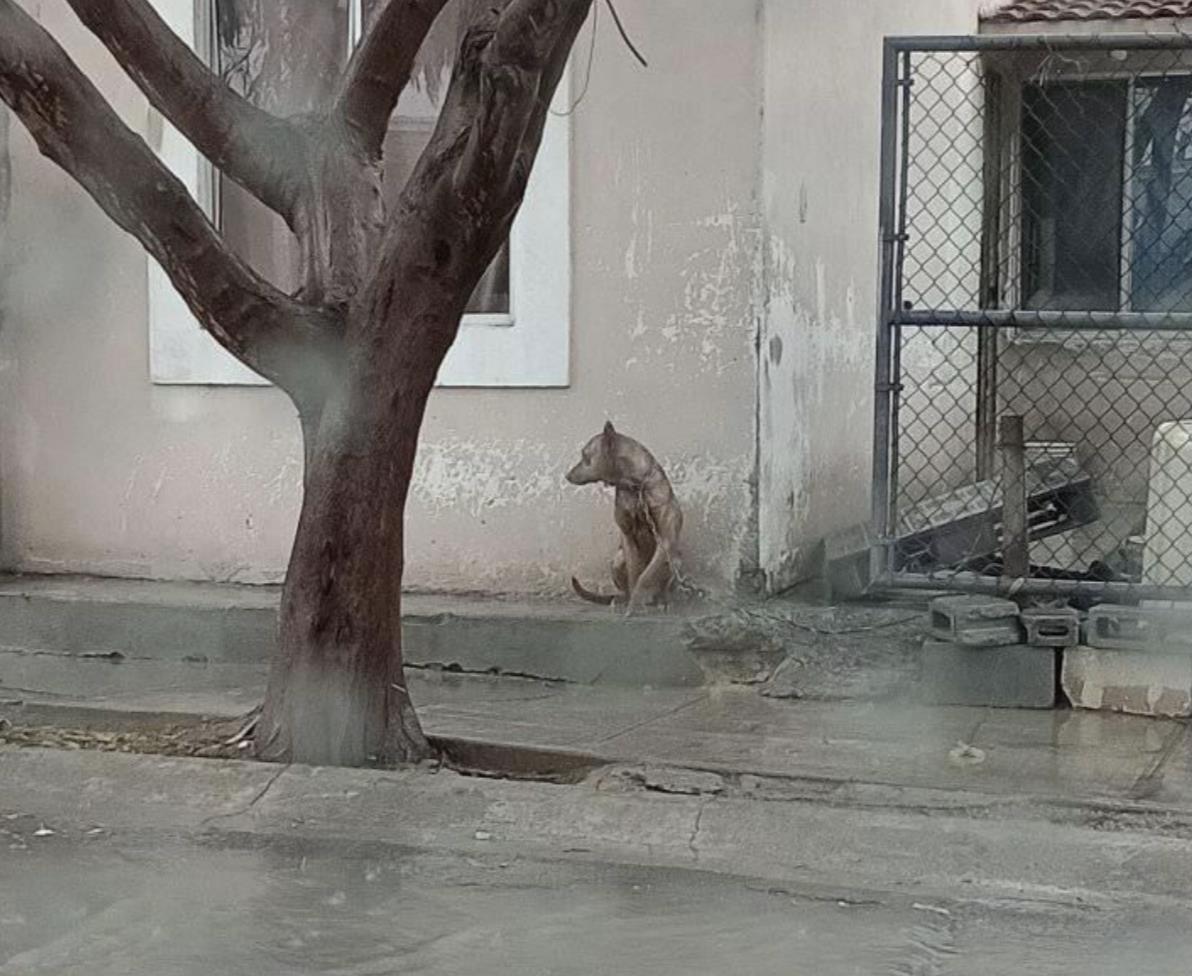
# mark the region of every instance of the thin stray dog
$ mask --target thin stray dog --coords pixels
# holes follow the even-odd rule
[[[609,421],[600,434],[590,439],[582,449],[580,461],[566,474],[566,480],[575,486],[600,482],[615,488],[614,518],[622,537],[612,564],[612,579],[618,591],[617,595],[603,595],[588,590],[572,577],[573,590],[584,599],[601,605],[626,604],[630,613],[648,604],[665,603],[676,576],[674,563],[682,522],[682,514],[664,470],[648,450],[637,441],[616,431]]]

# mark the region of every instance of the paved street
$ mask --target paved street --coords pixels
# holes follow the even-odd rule
[[[1177,817],[1017,804],[964,794],[873,789],[862,804],[841,805],[773,793],[764,799],[703,792],[695,774],[657,770],[636,776],[608,771],[572,786],[465,778],[451,773],[320,770],[90,753],[0,749],[0,974],[86,974],[90,976],[295,973],[560,974],[1029,974],[1184,974],[1192,944],[1192,830]]]

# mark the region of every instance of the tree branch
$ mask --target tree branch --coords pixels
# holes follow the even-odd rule
[[[554,96],[566,67],[575,40],[588,15],[591,3],[578,5],[584,8],[572,11],[569,18],[556,33],[552,47],[546,52],[541,75],[540,92],[514,166],[515,189],[519,198],[524,191],[539,148]]]
[[[494,42],[486,54],[490,64],[512,64],[528,69],[543,69],[569,26],[574,28],[571,37],[572,42],[591,6],[591,0],[512,0],[502,14],[498,23]],[[568,43],[565,50],[571,50]]]
[[[511,217],[519,205],[539,146],[550,105],[574,42],[590,10],[592,0],[511,0],[498,17],[490,42],[477,49],[479,65],[476,105],[471,106],[474,117],[466,144],[454,174],[454,190],[464,198],[473,198],[477,207]]]
[[[390,0],[378,15],[349,62],[336,102],[336,110],[351,132],[359,139],[370,156],[379,157],[389,120],[400,96],[410,79],[418,53],[434,22],[448,0]]]
[[[294,206],[304,184],[305,141],[296,126],[251,104],[222,82],[166,24],[147,0],[67,0],[81,21],[107,48],[152,104],[213,164],[242,187],[292,224]]]
[[[288,391],[297,400],[316,391],[336,365],[341,327],[336,313],[292,299],[258,277],[229,250],[181,182],[166,169],[140,137],[125,126],[108,103],[51,36],[12,0],[0,0],[0,95],[33,136],[41,152],[74,177],[117,224],[137,238],[162,267],[206,330],[241,362]]]

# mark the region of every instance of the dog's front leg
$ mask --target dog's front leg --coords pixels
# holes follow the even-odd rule
[[[644,556],[631,537],[623,536],[622,547],[625,559],[625,569],[627,588],[627,595],[632,595],[647,565]]]
[[[673,570],[670,547],[664,543],[660,543],[656,548],[650,561],[637,579],[632,589],[627,610],[627,616],[632,614],[664,592],[672,580]]]
[[[628,562],[626,556],[626,545],[623,539],[617,549],[612,564],[612,579],[617,592],[614,598],[613,606],[628,604],[631,589],[629,578]]]

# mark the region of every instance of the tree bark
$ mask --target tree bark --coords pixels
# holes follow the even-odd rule
[[[401,584],[403,568],[403,511],[410,484],[420,413],[383,418],[386,397],[346,384],[327,403],[310,452],[303,505],[282,597],[278,648],[255,741],[259,758],[327,765],[416,762],[431,754],[406,689],[401,648]]]
[[[342,765],[413,763],[431,755],[405,683],[401,645],[401,589],[403,573],[403,522],[423,416],[440,365],[454,339],[467,299],[491,257],[483,248],[465,246],[471,237],[467,215],[428,184],[408,206],[400,235],[364,288],[351,297],[345,340],[344,370],[318,413],[307,413],[303,425],[307,464],[303,504],[282,597],[278,648],[256,737],[257,755],[266,759]],[[372,192],[328,193],[311,223],[328,236],[329,248],[303,246],[305,253],[352,254],[370,220]],[[365,188],[381,177],[374,167],[357,158],[352,185]],[[312,283],[328,272],[325,262],[314,261],[307,273]],[[344,219],[343,208],[352,208],[358,219]],[[351,148],[343,158],[345,167],[358,151]]]
[[[348,329],[355,342],[342,380],[325,404],[318,424],[306,424],[307,460],[304,501],[282,597],[279,641],[256,739],[257,755],[265,759],[343,765],[415,763],[432,752],[421,730],[404,678],[401,638],[401,590],[403,573],[404,511],[412,477],[419,432],[435,376],[462,314],[461,292],[450,273],[429,276],[407,264],[372,303],[363,303]],[[484,265],[470,270],[478,280]]]

